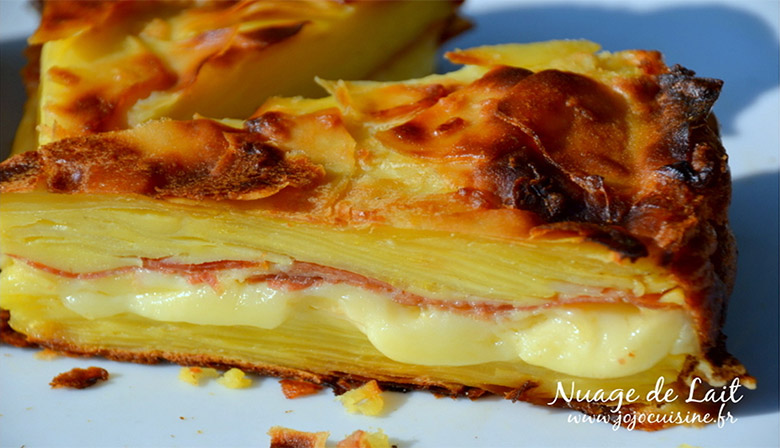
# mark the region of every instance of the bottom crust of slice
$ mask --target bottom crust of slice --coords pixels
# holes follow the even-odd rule
[[[58,335],[47,339],[23,334],[13,329],[10,323],[12,314],[7,310],[0,310],[0,341],[19,347],[41,347],[57,351],[70,356],[99,357],[117,361],[150,364],[168,362],[186,366],[212,367],[225,370],[233,367],[260,375],[299,380],[330,387],[338,395],[375,379],[384,390],[401,391],[424,390],[440,396],[477,398],[488,395],[499,395],[511,400],[571,409],[582,412],[596,419],[610,424],[651,431],[682,424],[696,426],[713,422],[722,411],[717,404],[705,402],[699,403],[681,399],[670,403],[640,401],[622,404],[618,411],[615,400],[607,401],[610,390],[627,389],[633,380],[605,380],[601,382],[603,388],[601,400],[595,394],[595,381],[591,380],[587,389],[590,393],[581,400],[570,396],[569,401],[563,398],[570,390],[568,384],[578,379],[553,374],[546,376],[537,371],[532,374],[517,374],[518,381],[511,385],[483,383],[474,385],[475,376],[468,372],[458,372],[458,368],[410,366],[406,375],[401,372],[404,366],[398,366],[373,371],[357,364],[348,369],[336,362],[337,369],[323,369],[329,362],[325,361],[319,366],[304,368],[244,359],[229,357],[206,351],[199,353],[195,350],[137,349],[116,344],[103,346],[81,343],[64,336],[65,332],[57,331]],[[687,377],[699,361],[690,356],[684,360],[654,369],[654,376],[666,379],[664,389],[672,389],[681,397],[687,397],[689,387],[682,379]],[[652,386],[645,375],[643,384],[637,384],[639,395],[643,397]],[[497,372],[507,366],[490,366]],[[458,383],[458,377],[471,384]],[[702,386],[697,394],[706,392]],[[430,369],[430,375],[420,374]]]

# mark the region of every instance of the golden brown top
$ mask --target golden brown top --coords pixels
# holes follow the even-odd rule
[[[24,153],[9,160],[4,174],[15,173],[25,176],[39,170],[39,177],[14,177],[27,187],[44,178],[49,191],[60,193],[133,193],[167,197],[212,198],[249,200],[266,197],[277,193],[285,187],[303,187],[323,176],[324,170],[303,157],[287,157],[279,149],[265,143],[259,136],[219,125],[207,120],[196,120],[187,122],[164,121],[151,123],[132,132],[107,133],[96,138],[80,137],[53,142],[37,151]]]
[[[700,217],[719,207],[712,201],[728,198],[729,180],[725,154],[708,113],[719,92],[720,81],[698,78],[682,67],[667,68],[656,51],[595,53],[595,44],[584,42],[555,42],[518,46],[487,47],[453,52],[450,60],[471,64],[460,71],[401,83],[321,81],[332,96],[320,100],[271,99],[239,128],[212,120],[156,121],[130,130],[62,140],[8,160],[0,166],[0,192],[42,189],[58,193],[107,193],[147,195],[164,200],[170,198],[217,201],[226,206],[330,225],[422,227],[508,238],[575,235],[591,238],[630,258],[645,256],[652,247],[671,253],[686,245],[691,232],[700,227]],[[533,59],[542,49],[555,56],[541,63]],[[525,60],[532,69],[517,67]]]

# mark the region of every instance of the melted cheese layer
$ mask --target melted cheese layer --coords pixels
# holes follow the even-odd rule
[[[232,210],[217,203],[201,206],[164,202],[136,196],[127,198],[114,195],[67,195],[44,193],[6,193],[0,202],[3,224],[0,228],[0,244],[5,254],[12,254],[69,272],[84,273],[140,264],[140,258],[163,259],[183,263],[199,263],[217,260],[264,260],[282,265],[293,259],[334,267],[380,280],[404,290],[427,297],[467,300],[473,296],[522,305],[540,305],[559,296],[598,294],[609,289],[624,291],[635,297],[665,293],[665,301],[682,304],[685,298],[674,294],[676,281],[648,259],[619,260],[603,246],[575,238],[554,240],[518,240],[477,237],[466,234],[384,226],[350,229],[299,222],[288,222],[247,210]]]
[[[270,329],[280,326],[293,314],[305,308],[346,319],[362,332],[376,349],[392,360],[409,364],[451,366],[474,365],[497,361],[521,361],[563,373],[589,378],[615,378],[634,374],[651,368],[669,355],[692,353],[696,350],[696,338],[686,314],[681,309],[647,309],[624,304],[595,304],[520,310],[489,317],[451,311],[435,307],[401,305],[383,295],[347,284],[324,284],[295,291],[276,290],[265,283],[243,282],[244,272],[238,268],[221,274],[216,288],[204,283],[192,283],[184,277],[149,271],[137,271],[111,277],[84,279],[66,278],[45,272],[6,257],[3,269],[3,290],[2,307],[13,310],[15,301],[31,295],[43,296],[58,295],[68,309],[88,319],[97,319],[128,313],[158,321],[225,326],[247,326]]]

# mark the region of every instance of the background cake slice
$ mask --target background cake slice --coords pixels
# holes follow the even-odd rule
[[[30,37],[29,62],[25,78],[30,99],[13,151],[25,151],[60,138],[126,128],[156,118],[192,119],[195,114],[218,117],[247,117],[270,95],[321,95],[321,91],[314,82],[314,76],[349,79],[403,79],[432,73],[435,52],[442,40],[463,29],[463,22],[455,16],[460,1],[337,2],[328,0],[286,1],[269,0],[215,1],[116,1],[44,1],[40,28]]]

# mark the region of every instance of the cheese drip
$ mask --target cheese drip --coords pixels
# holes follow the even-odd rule
[[[182,276],[150,271],[135,271],[113,276],[87,279],[67,278],[43,271],[7,257],[3,280],[5,293],[0,303],[5,308],[13,308],[13,301],[28,295],[59,296],[68,309],[88,319],[98,319],[128,313],[159,321],[221,326],[249,326],[271,330],[284,323],[292,313],[302,312],[302,308],[321,312],[324,318],[338,316],[346,319],[362,332],[376,349],[392,360],[409,364],[451,366],[474,365],[497,361],[521,361],[563,373],[589,378],[614,378],[634,374],[651,368],[667,356],[695,352],[696,338],[688,317],[682,309],[648,309],[626,304],[583,304],[511,311],[494,316],[454,311],[433,306],[413,306],[400,304],[383,295],[354,285],[325,283],[297,290],[274,288],[265,282],[244,282],[247,271],[239,269],[222,272],[216,287],[203,283],[195,283]]]

